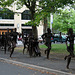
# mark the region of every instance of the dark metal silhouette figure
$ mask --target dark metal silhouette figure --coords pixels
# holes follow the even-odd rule
[[[47,31],[47,33],[43,34],[42,37],[45,41],[45,45],[48,47],[45,51],[45,55],[47,52],[47,59],[49,59],[49,55],[51,48],[51,37],[53,37],[52,33],[51,32],[50,28],[48,28]]]
[[[10,57],[11,57],[14,51],[15,46],[16,48],[17,38],[18,32],[16,32],[16,27],[13,32],[12,30],[10,34],[11,38],[11,46],[12,44],[11,49]]]
[[[75,35],[73,33],[73,29],[71,28],[69,28],[68,32],[68,36],[66,40],[67,51],[70,53],[67,57],[66,55],[64,59],[66,60],[67,58],[67,67],[66,65],[67,69],[69,69],[70,61],[71,63],[71,58],[74,57],[74,39]],[[67,41],[69,41],[69,46],[67,42]]]
[[[25,34],[21,34],[23,35],[22,40],[24,46],[23,51],[23,55],[25,50],[28,46],[28,36],[26,32]]]
[[[41,53],[39,49],[38,44],[38,42],[39,44],[38,39],[34,39],[33,44],[33,46],[34,56],[41,56]]]
[[[0,33],[0,48],[1,46],[4,50],[5,55],[6,53],[6,38],[4,33],[3,31],[1,35]]]
[[[30,33],[29,38],[29,42],[28,49],[30,57],[34,56],[33,55],[33,47],[34,37],[32,33]]]
[[[60,37],[59,38],[61,43],[62,43],[62,39],[61,32],[60,33]]]

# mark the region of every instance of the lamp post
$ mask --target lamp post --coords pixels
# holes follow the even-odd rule
[[[52,32],[52,28],[53,20],[53,16],[51,12],[50,15],[50,28]]]

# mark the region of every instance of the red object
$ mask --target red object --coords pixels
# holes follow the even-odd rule
[[[53,38],[50,39],[53,40]]]
[[[18,40],[22,40],[22,38],[18,38]]]

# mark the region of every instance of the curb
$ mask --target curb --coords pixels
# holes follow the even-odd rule
[[[0,58],[1,61],[4,62],[18,66],[32,70],[39,71],[39,72],[48,74],[53,75],[75,75],[70,73],[65,72],[52,69],[48,68],[35,65],[24,63],[12,60],[3,58]]]

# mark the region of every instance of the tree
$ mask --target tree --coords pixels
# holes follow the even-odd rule
[[[58,30],[62,32],[65,32],[66,33],[68,29],[69,28],[73,28],[75,32],[75,17],[74,19],[75,15],[75,10],[70,9],[72,10],[68,9],[70,10],[66,9],[64,10],[60,10],[60,12],[59,13],[55,13],[54,16],[54,21],[53,26],[54,30]]]
[[[11,6],[11,4],[15,1],[19,8],[20,6],[20,8],[24,5],[28,6],[27,7],[27,9],[28,7],[31,13],[31,20],[32,22],[36,22],[37,18],[35,15],[36,15],[36,10],[38,15],[39,14],[41,13],[43,15],[41,15],[42,17],[39,17],[41,18],[41,19],[39,19],[39,22],[42,18],[43,17],[44,19],[45,17],[46,19],[47,13],[55,12],[58,8],[63,7],[65,6],[63,5],[72,4],[73,2],[73,0],[6,0],[8,1],[1,0],[0,2],[1,6],[5,7],[5,6],[9,5],[7,6]],[[35,25],[33,25],[32,28],[33,33],[35,36],[36,39],[37,37],[37,29]],[[38,7],[38,8],[35,7],[39,6]],[[38,2],[40,3],[37,3]]]
[[[24,3],[27,7],[27,9],[28,7],[31,13],[31,21],[35,21],[35,15],[34,17],[35,13],[36,5],[36,0],[23,0]],[[37,38],[37,29],[35,25],[32,26],[32,31],[34,35],[35,38]]]
[[[74,0],[40,0],[39,5],[40,8],[41,6],[41,12],[39,9],[39,13],[42,12],[42,13],[44,16],[43,15],[44,22],[44,26],[45,28],[43,29],[46,30],[46,28],[48,25],[47,21],[48,23],[47,19],[48,15],[50,18],[50,13],[54,13],[59,10],[57,9],[59,8],[63,8],[67,5],[70,5],[74,3]],[[45,32],[47,31],[43,31]]]
[[[72,9],[73,7],[75,11],[75,2],[71,5]]]

